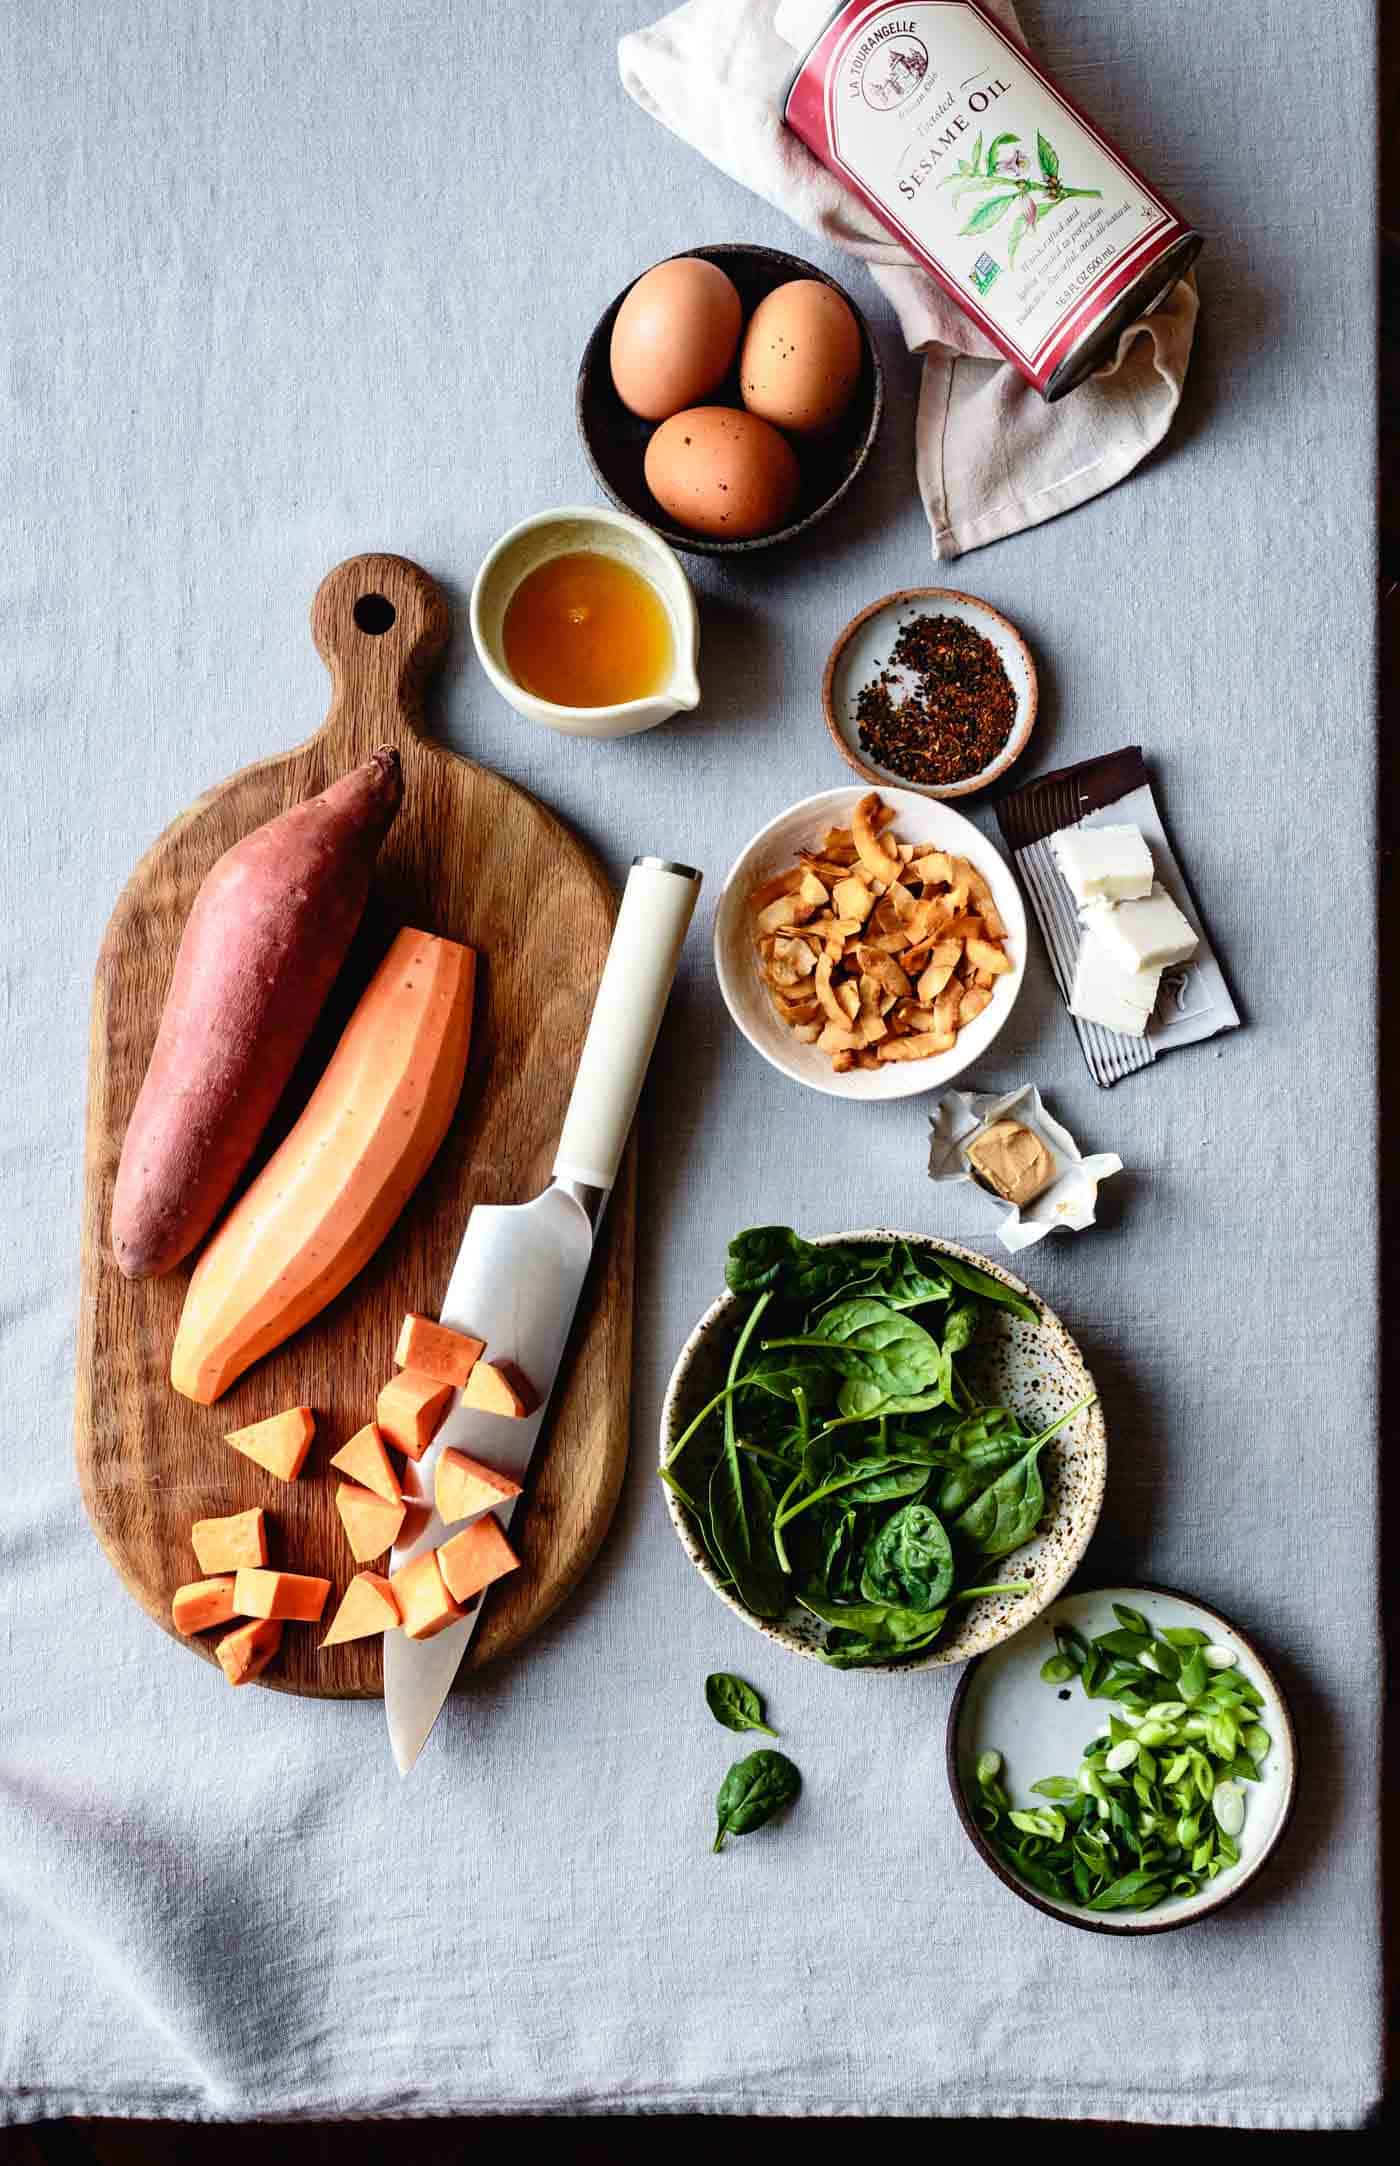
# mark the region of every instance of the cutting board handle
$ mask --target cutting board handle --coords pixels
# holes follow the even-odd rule
[[[437,584],[418,565],[398,556],[368,552],[343,562],[326,576],[315,595],[311,616],[313,638],[332,678],[332,700],[323,731],[347,765],[363,760],[382,744],[398,744],[421,734],[422,694],[426,678],[450,636],[451,618],[448,602]]]

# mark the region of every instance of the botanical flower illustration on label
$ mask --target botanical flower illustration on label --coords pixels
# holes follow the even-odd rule
[[[970,0],[912,0],[905,7],[849,5],[823,34],[799,71],[785,108],[788,122],[932,271],[986,333],[1041,388],[1119,296],[1134,288],[1189,232],[1172,208],[1052,84],[1024,49]]]

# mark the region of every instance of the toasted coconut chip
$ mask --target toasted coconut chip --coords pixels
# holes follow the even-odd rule
[[[984,970],[978,969],[972,975],[972,984],[980,989],[991,990],[995,983],[995,974]]]
[[[920,1034],[889,1038],[878,1048],[881,1062],[918,1060],[951,1051],[956,1043],[956,1032],[928,1031]]]
[[[827,888],[816,874],[808,870],[803,873],[798,893],[803,901],[811,903],[816,908],[823,908],[830,900]]]
[[[756,922],[760,932],[772,932],[803,924],[812,915],[816,905],[802,900],[798,894],[790,893],[775,900],[758,912]]]
[[[755,911],[759,911],[782,896],[795,893],[801,885],[802,871],[800,867],[794,867],[774,875],[749,891],[747,899],[749,906]]]
[[[932,1007],[913,1000],[897,1003],[891,1022],[891,1027],[905,1033],[920,1033],[934,1030],[937,1026],[935,1012]]]
[[[819,1004],[812,997],[794,998],[775,990],[772,995],[772,1004],[783,1020],[795,1024],[822,1020],[822,1011]]]
[[[840,1026],[829,1021],[823,1028],[817,1041],[819,1049],[825,1052],[854,1051],[862,1049],[866,1041],[861,1031],[848,1028],[844,1020]]]
[[[856,1067],[863,1070],[878,1070],[881,1064],[881,1055],[879,1050],[874,1048],[867,1048],[857,1055],[855,1059]]]
[[[924,1004],[932,1004],[948,985],[956,969],[956,961],[943,963],[931,959],[919,976],[917,984],[917,993],[919,1001]]]
[[[871,792],[859,801],[852,814],[851,831],[857,854],[862,865],[875,878],[885,882],[898,881],[902,869],[901,860],[880,839],[874,823],[874,815],[884,809],[877,793]]]
[[[861,1001],[858,987],[848,979],[844,979],[833,987],[838,1005],[852,1025],[858,1021],[861,1007]]]
[[[854,920],[858,924],[862,924],[875,906],[876,898],[871,888],[857,875],[848,875],[837,882],[832,891],[832,899],[836,909],[842,917]]]
[[[883,989],[898,998],[908,997],[912,989],[910,981],[905,971],[890,953],[870,943],[862,941],[856,947],[856,955],[862,970],[878,982]]]
[[[799,1042],[810,1044],[815,1043],[819,1038],[822,1026],[820,1022],[814,1020],[794,1025],[793,1034]]]
[[[965,941],[982,937],[983,921],[976,914],[962,913],[944,921],[939,930],[940,940],[954,940]]]
[[[790,967],[800,977],[810,976],[815,969],[816,953],[814,946],[804,938],[779,935],[774,940],[770,956],[774,970],[781,966]]]
[[[955,1033],[957,1028],[957,1016],[963,988],[953,980],[939,994],[934,1002],[935,1030],[938,1034]]]
[[[1012,967],[1010,960],[1000,946],[983,938],[974,937],[968,939],[967,948],[968,958],[977,970],[999,975],[1010,971]]]
[[[925,896],[916,903],[913,909],[902,921],[912,946],[919,946],[939,933],[949,914],[940,898]]]
[[[923,884],[951,885],[954,879],[953,860],[948,853],[935,850],[918,855],[909,864],[909,875]]]
[[[973,986],[964,991],[959,1005],[958,1018],[960,1028],[968,1024],[990,1004],[993,997],[992,991],[986,988]]]
[[[817,962],[814,981],[816,997],[832,1024],[842,1031],[846,1030],[848,1019],[846,1013],[839,1005],[832,984],[833,962],[829,948]]]
[[[833,1052],[831,1064],[834,1072],[841,1073],[851,1070],[856,1064],[856,1056],[851,1050]]]

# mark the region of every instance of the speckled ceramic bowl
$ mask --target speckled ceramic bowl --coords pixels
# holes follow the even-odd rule
[[[997,1569],[1032,1582],[1026,1596],[984,1598],[963,1607],[954,1629],[930,1653],[912,1661],[868,1665],[871,1669],[918,1670],[960,1664],[997,1646],[1031,1624],[1061,1592],[1085,1552],[1100,1515],[1106,1478],[1107,1444],[1102,1408],[1096,1400],[1046,1446],[1043,1458],[1049,1509],[1044,1529]],[[968,1370],[984,1397],[1007,1403],[1040,1427],[1097,1388],[1077,1346],[1061,1321],[1020,1279],[993,1261],[954,1242],[902,1230],[868,1229],[819,1237],[821,1243],[890,1244],[901,1240],[963,1258],[1009,1285],[1035,1305],[1041,1319],[1034,1325],[998,1311]],[[669,1382],[661,1414],[660,1460],[701,1407],[721,1388],[746,1302],[726,1291],[707,1309],[681,1350]],[[720,1584],[687,1511],[669,1489],[664,1492],[673,1525],[689,1559],[717,1596],[752,1628],[797,1653],[819,1660],[824,1627],[796,1604],[781,1620],[759,1619]]]

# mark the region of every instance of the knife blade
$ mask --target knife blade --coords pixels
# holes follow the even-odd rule
[[[582,1053],[549,1186],[533,1202],[473,1207],[440,1312],[444,1324],[486,1341],[487,1358],[515,1362],[534,1387],[540,1403],[530,1417],[512,1419],[464,1406],[460,1393],[421,1461],[405,1467],[404,1493],[411,1507],[392,1553],[391,1572],[447,1539],[449,1532],[433,1505],[435,1466],[442,1450],[454,1446],[523,1484],[549,1405],[608,1195],[611,1191],[698,894],[701,875],[692,868],[639,856],[631,866]],[[408,1774],[432,1731],[482,1611],[480,1598],[466,1616],[426,1642],[392,1631],[384,1636],[384,1698],[390,1741],[400,1774]],[[502,1527],[508,1527],[518,1499],[495,1508]]]

